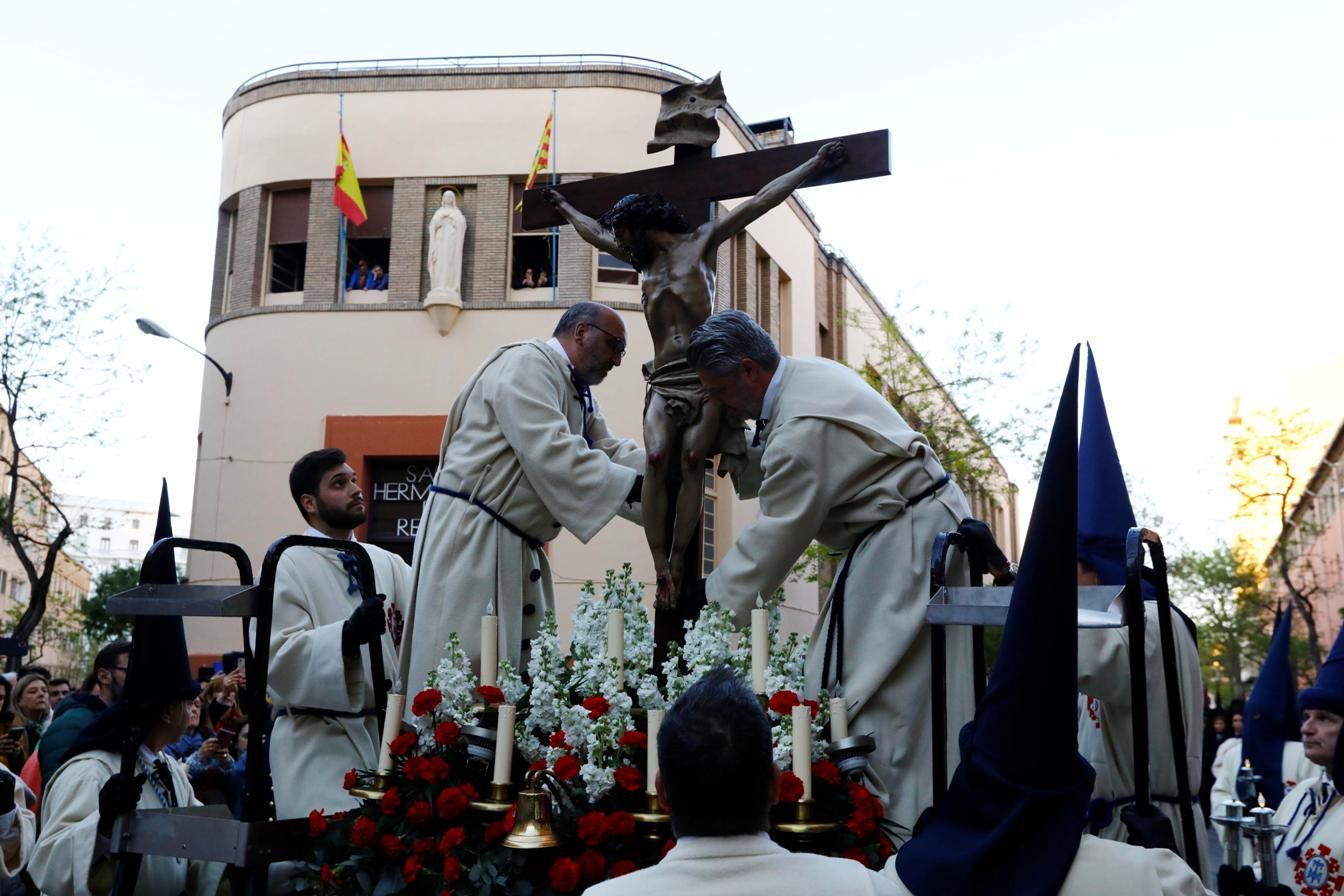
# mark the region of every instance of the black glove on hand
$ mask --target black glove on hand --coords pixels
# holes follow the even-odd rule
[[[969,517],[962,520],[958,527],[957,532],[963,540],[968,552],[972,571],[975,576],[982,576],[990,571],[1006,568],[1009,564],[1006,556],[997,544],[989,527],[985,522]]]
[[[702,577],[683,582],[678,599],[678,607],[684,611],[697,610],[707,605],[706,590],[706,580]]]
[[[626,499],[626,504],[634,504],[639,503],[641,499],[644,480],[643,474],[637,474],[635,481]]]
[[[6,814],[16,807],[15,797],[16,779],[12,773],[0,773],[0,815]]]
[[[1225,864],[1219,868],[1217,876],[1217,885],[1219,896],[1250,896],[1258,885],[1250,867],[1244,865],[1237,869]]]
[[[98,800],[99,820],[96,828],[100,835],[109,836],[116,818],[133,811],[137,805],[146,779],[145,775],[134,776],[118,772],[108,779],[99,792]]]
[[[383,601],[384,595],[377,595],[363,600],[343,625],[342,634],[342,652],[347,655],[358,655],[361,645],[372,643],[382,636],[386,629]]]

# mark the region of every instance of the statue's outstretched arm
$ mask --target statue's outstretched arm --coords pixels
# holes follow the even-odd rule
[[[706,251],[711,253],[721,243],[742,231],[752,222],[787,199],[792,192],[817,173],[836,167],[844,162],[847,157],[847,151],[843,141],[835,140],[822,145],[814,156],[803,164],[771,181],[753,196],[740,203],[725,215],[712,223]]]
[[[612,232],[602,227],[597,221],[581,212],[570,204],[557,190],[548,187],[543,190],[543,198],[568,221],[585,241],[602,251],[607,252],[630,264],[634,264],[634,260],[619,243]]]

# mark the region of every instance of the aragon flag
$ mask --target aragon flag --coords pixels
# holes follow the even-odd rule
[[[549,158],[552,136],[552,127],[553,119],[552,115],[548,113],[527,181],[524,186],[524,191],[532,189],[539,173],[545,170],[549,165]],[[515,207],[515,211],[522,209],[521,200]]]
[[[356,226],[362,225],[367,219],[367,213],[348,146],[342,133],[339,139],[337,162],[335,172],[335,187],[333,195],[334,205]]]

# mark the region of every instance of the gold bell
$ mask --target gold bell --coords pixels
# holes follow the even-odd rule
[[[559,845],[560,841],[553,829],[549,794],[543,781],[551,775],[547,770],[538,769],[528,773],[525,780],[525,788],[518,793],[515,815],[515,825],[503,842],[505,846],[518,849],[540,849]]]

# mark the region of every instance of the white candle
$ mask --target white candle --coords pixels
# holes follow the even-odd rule
[[[405,700],[405,694],[391,693],[387,697],[387,703],[377,773],[383,776],[392,770],[392,761],[390,751],[390,742],[399,735]]]
[[[481,618],[481,657],[480,680],[481,686],[496,686],[498,682],[499,617],[493,613],[493,604],[487,610],[487,614]]]
[[[656,796],[656,777],[659,770],[657,748],[657,735],[664,716],[664,710],[650,709],[647,713],[647,732],[648,740],[646,793]]]
[[[752,685],[755,694],[766,694],[766,669],[768,661],[768,611],[761,607],[762,601],[758,595],[757,603],[758,607],[751,611]]]
[[[624,660],[624,641],[623,610],[619,609],[608,610],[606,624],[607,645],[606,650],[608,659],[615,659],[617,663],[617,677],[618,687],[624,688],[623,666]]]
[[[847,705],[844,699],[840,697],[833,697],[830,701],[830,712],[831,740],[834,742],[848,737]]]
[[[516,706],[509,704],[501,704],[498,708],[498,721],[492,783],[498,785],[511,784]]]
[[[793,752],[793,773],[803,782],[803,800],[810,800],[812,796],[811,753],[811,709],[805,705],[799,705],[792,708]]]

